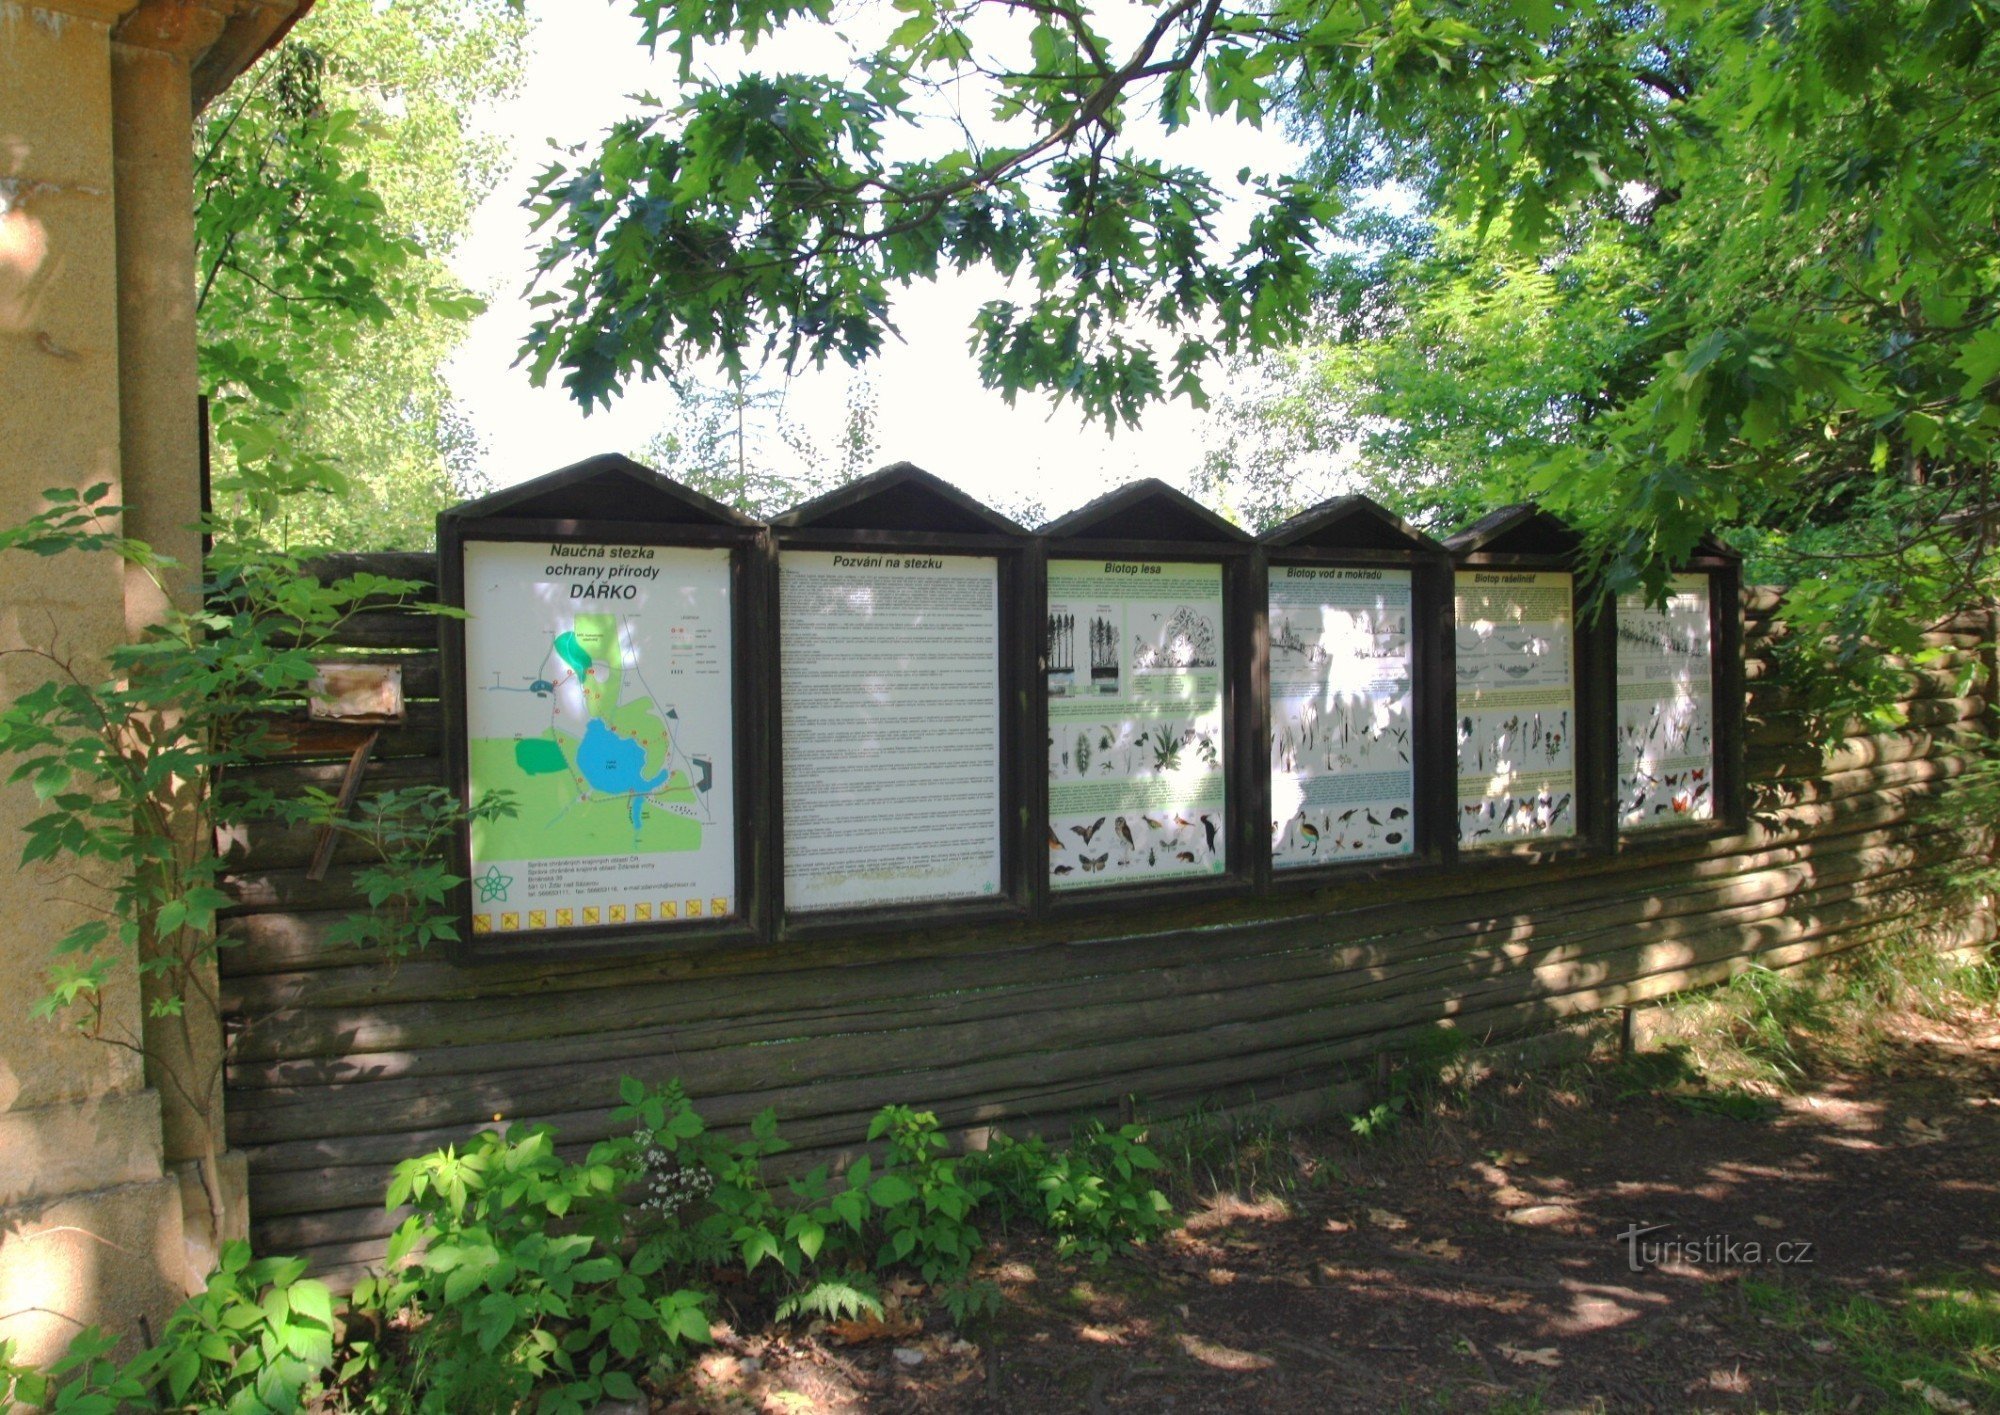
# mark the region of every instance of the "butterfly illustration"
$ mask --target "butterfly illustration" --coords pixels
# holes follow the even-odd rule
[[[1103,872],[1109,858],[1108,852],[1094,857],[1086,856],[1080,856],[1079,858],[1082,869],[1086,872]]]

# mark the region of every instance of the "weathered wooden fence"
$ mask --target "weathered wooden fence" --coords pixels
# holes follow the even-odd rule
[[[1474,1039],[1509,1037],[1724,978],[1752,962],[1787,967],[1912,928],[1960,947],[1993,937],[1989,916],[1941,906],[1927,872],[1977,843],[1927,810],[1985,732],[1986,700],[1957,694],[1964,665],[1990,656],[1992,623],[1982,611],[1932,637],[1949,655],[1918,676],[1903,730],[1856,734],[1822,753],[1768,673],[1778,593],[1746,593],[1750,827],[1737,836],[1552,863],[1485,866],[1296,895],[1048,924],[875,934],[634,958],[461,966],[427,955],[395,963],[328,945],[329,926],[358,904],[348,852],[321,881],[308,879],[311,833],[246,821],[222,833],[235,869],[224,966],[229,1140],[249,1154],[254,1235],[262,1250],[303,1253],[336,1280],[379,1257],[393,1222],[381,1202],[391,1165],[497,1119],[554,1121],[568,1142],[605,1135],[620,1073],[681,1080],[712,1120],[735,1123],[773,1105],[789,1138],[806,1149],[849,1143],[884,1102],[932,1107],[952,1127],[1052,1125],[1135,1098],[1148,1113],[1317,1093],[1448,1017]],[[407,724],[383,736],[367,789],[440,780],[435,619],[385,610],[351,620],[341,657],[395,657],[412,701]],[[344,766],[306,734],[291,758],[256,769],[264,786],[336,785]],[[327,573],[369,569],[430,581],[430,556],[343,556]]]

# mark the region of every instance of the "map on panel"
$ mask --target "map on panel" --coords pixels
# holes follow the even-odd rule
[[[496,791],[509,793],[515,813],[475,823],[472,833],[473,927],[478,934],[723,917],[734,908],[733,807],[725,778],[732,752],[727,551],[668,547],[473,542],[466,545],[466,748],[472,798]]]

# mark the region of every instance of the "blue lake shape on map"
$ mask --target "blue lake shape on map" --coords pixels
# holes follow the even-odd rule
[[[663,784],[671,773],[666,768],[648,779],[643,773],[645,750],[640,744],[620,736],[607,727],[601,719],[591,718],[587,723],[583,741],[576,751],[577,765],[591,789],[606,794],[631,793],[631,820],[635,829],[639,826],[645,796]]]

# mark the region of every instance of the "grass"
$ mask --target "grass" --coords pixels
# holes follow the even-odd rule
[[[1807,1343],[1820,1355],[1837,1355],[1880,1392],[1891,1410],[1951,1415],[2000,1409],[2000,1294],[1984,1279],[1963,1277],[1910,1287],[1886,1302],[1865,1296],[1814,1295],[1794,1286],[1747,1278],[1741,1284],[1746,1306]]]
[[[1993,1007],[2000,999],[2000,956],[1990,952],[1972,961],[1931,948],[1921,936],[1907,933],[1841,957],[1820,968],[1777,971],[1753,965],[1724,985],[1670,999],[1651,1014],[1649,1053],[1667,1054],[1680,1073],[1648,1088],[1687,1098],[1691,1105],[1751,1118],[1756,1100],[1767,1101],[1798,1089],[1811,1075],[1834,1066],[1867,1068],[1877,1063],[1910,1015],[1937,1020]]]
[[[1161,1187],[1179,1212],[1188,1212],[1210,1197],[1227,1194],[1251,1198],[1266,1195],[1285,1198],[1304,1188],[1317,1187],[1333,1177],[1327,1165],[1294,1141],[1293,1133],[1266,1107],[1229,1111],[1202,1105],[1167,1122],[1154,1125],[1148,1143],[1163,1164]]]

